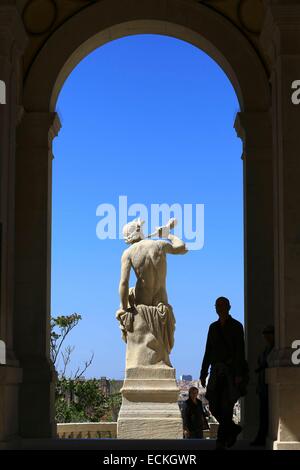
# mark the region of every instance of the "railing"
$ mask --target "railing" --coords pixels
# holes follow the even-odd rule
[[[209,423],[209,430],[204,430],[203,433],[203,437],[206,439],[215,439],[217,438],[217,434],[219,425],[218,423]]]
[[[89,423],[65,423],[57,424],[57,429],[58,437],[62,439],[76,439],[99,438],[117,438],[117,422],[99,422],[93,423]],[[210,423],[209,425],[210,429],[204,431],[204,438],[215,439],[217,435],[218,423]]]
[[[58,437],[62,439],[66,439],[70,438],[77,439],[84,438],[82,439],[91,438],[117,438],[117,422],[97,422],[95,423],[89,422],[87,423],[65,423],[57,424],[57,429]]]

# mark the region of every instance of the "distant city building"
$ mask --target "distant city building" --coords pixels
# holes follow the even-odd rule
[[[193,380],[192,375],[181,375],[180,378],[181,381],[191,381]]]
[[[100,388],[102,392],[103,395],[106,396],[110,395],[110,381],[105,377],[101,377],[100,380]]]
[[[123,386],[123,380],[108,379],[106,376],[102,376],[99,380],[99,386],[101,391],[104,396],[107,396],[116,394],[120,393],[120,391]]]

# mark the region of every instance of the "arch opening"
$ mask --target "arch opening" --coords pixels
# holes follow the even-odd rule
[[[176,301],[177,335],[181,344],[175,354],[174,364],[184,373],[184,364],[189,362],[189,351],[184,352],[183,344],[192,320],[199,326],[191,332],[192,356],[199,359],[203,356],[208,324],[216,319],[213,305],[216,298],[226,291],[231,300],[238,319],[243,322],[243,298],[242,175],[241,148],[232,125],[239,104],[231,84],[223,72],[213,60],[197,48],[170,37],[154,35],[137,35],[113,41],[97,49],[73,70],[65,84],[58,101],[58,107],[65,123],[55,144],[53,208],[55,217],[53,227],[56,243],[62,245],[59,255],[55,249],[55,263],[65,274],[54,272],[56,299],[54,303],[56,312],[64,310],[57,300],[62,292],[69,292],[70,288],[63,289],[64,279],[69,285],[74,263],[80,265],[80,242],[93,248],[97,259],[83,248],[85,269],[88,261],[93,278],[88,282],[103,285],[107,304],[102,313],[114,311],[119,301],[115,294],[119,280],[119,258],[126,247],[122,235],[122,225],[133,218],[135,210],[145,220],[144,233],[153,233],[157,225],[166,223],[168,217],[174,216],[179,219],[178,234],[188,245],[191,252],[185,260],[169,258],[170,268],[168,283],[170,287],[170,302]],[[181,299],[177,299],[175,284],[180,288],[178,276],[181,271],[185,273],[182,280],[185,293]],[[118,354],[122,351],[115,326],[109,317],[108,331],[113,331]],[[113,225],[103,231],[101,220],[107,220]],[[193,364],[191,373],[197,377],[199,365]],[[77,284],[76,293],[81,292],[77,274],[73,282]],[[101,304],[95,284],[93,290],[101,310]],[[89,229],[75,230],[81,217],[80,228],[89,224]],[[82,285],[86,287],[86,275],[81,273]],[[104,216],[109,209],[113,215],[113,220]],[[98,263],[104,263],[107,268],[104,273]],[[72,267],[69,273],[65,272],[68,262]],[[73,197],[65,196],[66,186]],[[74,256],[69,246],[75,243]],[[73,234],[71,240],[66,244],[69,234]],[[90,183],[81,191],[88,178]],[[103,232],[99,236],[97,231],[100,226]],[[110,267],[110,255],[115,268]],[[119,363],[123,364],[123,358],[119,355]]]

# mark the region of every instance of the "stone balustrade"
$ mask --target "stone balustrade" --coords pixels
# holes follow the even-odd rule
[[[74,438],[72,439],[84,438],[82,439],[91,438],[117,438],[117,422],[87,422],[85,423],[63,423],[57,424],[57,433],[59,438],[63,439]]]
[[[57,424],[57,431],[58,437],[62,439],[66,439],[109,438],[117,438],[117,422],[89,422],[85,423],[61,423]],[[215,439],[217,434],[218,424],[216,423],[209,423],[210,429],[204,431],[204,439]]]

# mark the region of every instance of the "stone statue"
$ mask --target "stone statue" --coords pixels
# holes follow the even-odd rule
[[[142,229],[143,221],[137,219],[124,226],[123,231],[124,239],[130,246],[123,253],[121,263],[121,276],[119,288],[121,307],[117,312],[116,317],[120,323],[123,339],[127,343],[126,360],[126,369],[151,366],[160,367],[172,367],[169,356],[174,344],[175,319],[172,308],[168,301],[166,286],[166,275],[167,269],[166,254],[184,254],[188,251],[184,242],[169,232],[176,224],[176,219],[170,219],[166,226],[157,228],[154,233],[145,237]],[[129,280],[131,268],[133,268],[137,279],[135,287],[129,289]],[[153,236],[158,236],[169,240],[149,240]]]

